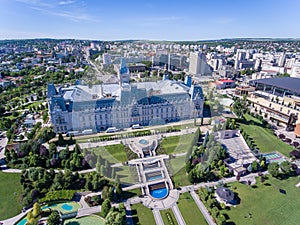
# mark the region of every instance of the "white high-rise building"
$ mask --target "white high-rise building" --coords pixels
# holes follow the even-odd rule
[[[210,67],[207,63],[207,61],[205,56],[206,55],[201,52],[192,52],[191,54],[190,52],[189,63],[189,73],[193,75],[210,76],[212,75],[212,72]]]
[[[300,78],[300,62],[296,62],[292,67],[291,73],[291,77],[293,77]]]
[[[279,58],[278,61],[278,66],[280,67],[284,67],[286,61],[286,57],[285,53],[282,53]]]

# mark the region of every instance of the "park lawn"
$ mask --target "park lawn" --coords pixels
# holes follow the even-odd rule
[[[127,157],[126,153],[124,149],[124,145],[122,144],[117,144],[115,145],[111,145],[105,146],[106,150],[116,159],[119,161],[124,162],[128,160]]]
[[[222,212],[228,215],[230,219],[227,221],[232,221],[236,224],[256,224],[273,225],[284,224],[295,225],[299,224],[300,218],[299,210],[300,206],[300,189],[295,186],[299,181],[299,177],[294,177],[284,180],[279,180],[270,176],[269,179],[262,184],[259,177],[257,180],[256,188],[251,188],[247,185],[236,182],[228,185],[234,192],[238,193],[239,198],[241,199],[241,203],[235,207],[231,207],[231,210],[222,210]],[[285,190],[287,194],[280,193],[279,189]],[[250,219],[249,213],[253,214]],[[233,190],[235,186],[237,189]]]
[[[195,225],[193,224],[202,225],[207,225],[207,223],[201,212],[196,204],[193,199],[189,192],[184,193],[180,194],[178,202],[178,206],[183,217],[187,225]]]
[[[115,167],[115,171],[118,176],[118,177],[120,181],[120,183],[125,184],[129,184],[131,185],[136,183],[136,180],[134,179],[129,166],[122,166],[118,167]]]
[[[188,151],[192,146],[195,136],[197,133],[196,131],[195,133],[180,135],[182,136],[175,136],[165,137],[162,141],[162,147],[166,153],[167,154],[172,154],[183,153],[188,152]]]
[[[260,126],[261,122],[255,118],[251,116],[246,114],[244,116],[247,122],[245,123],[239,123],[239,127],[241,130],[241,128],[248,134],[250,138],[252,138],[255,144],[260,151],[264,153],[269,152],[277,151],[288,157],[289,157],[289,152],[293,150],[294,148],[280,140],[277,136],[274,135],[270,129],[265,128],[262,126]],[[251,121],[253,121],[256,123],[251,124]],[[248,123],[250,124],[245,124]]]
[[[171,167],[171,171],[169,171],[169,174],[172,176],[176,176],[176,175],[181,169],[185,169],[186,156],[184,155],[182,156],[178,156],[174,158],[172,158],[169,160],[169,164]]]
[[[156,224],[155,221],[152,211],[148,208],[143,205],[144,204],[138,203],[140,204],[135,204],[131,206],[132,219],[133,219],[134,224],[139,225],[151,225]]]
[[[0,172],[0,220],[3,220],[17,215],[17,214],[21,212],[22,207],[21,203],[21,199],[22,187],[20,183],[20,174],[10,173],[6,173]]]
[[[101,147],[90,148],[89,150],[94,152],[96,156],[100,155],[102,158],[103,159],[107,160],[111,164],[121,163],[122,161],[119,160],[122,156],[117,152],[114,150],[111,149],[114,147],[108,148],[106,147],[108,146],[99,146]]]
[[[187,175],[185,167],[182,168],[172,176],[172,178],[175,184],[175,187],[191,185],[191,184],[188,179],[188,175]]]
[[[164,225],[178,225],[177,221],[175,217],[171,208],[168,209],[159,211],[161,212],[160,213],[162,217],[162,219],[164,223]]]

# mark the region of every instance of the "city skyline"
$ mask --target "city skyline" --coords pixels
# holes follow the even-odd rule
[[[112,3],[108,2],[73,0],[57,0],[53,1],[29,0],[16,0],[12,1],[4,0],[1,3],[0,28],[0,39],[45,38],[65,38],[111,40],[133,39],[148,40],[198,40],[230,38],[300,38],[297,10],[300,2],[289,0],[289,4],[280,4],[280,0],[272,1],[268,0],[262,1],[241,2],[233,0],[229,1],[196,1],[174,2],[170,3],[156,1],[136,1]]]

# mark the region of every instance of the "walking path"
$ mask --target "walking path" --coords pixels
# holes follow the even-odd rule
[[[198,195],[194,192],[196,191],[191,191],[190,193],[198,207],[201,212],[209,225],[215,225],[215,224],[212,218],[204,205],[200,200],[198,197]]]
[[[186,225],[186,224],[178,207],[176,203],[175,205],[172,206],[172,210],[178,223],[178,225]]]
[[[76,218],[85,216],[101,212],[101,206],[93,206],[95,207],[82,208],[78,210]]]
[[[152,210],[156,224],[157,225],[164,225],[164,222],[163,221],[159,210]]]
[[[4,225],[14,225],[17,221],[21,220],[24,216],[26,216],[28,212],[32,210],[32,208],[31,208],[27,210],[26,211],[21,213],[16,216],[3,221],[2,220],[3,224]]]

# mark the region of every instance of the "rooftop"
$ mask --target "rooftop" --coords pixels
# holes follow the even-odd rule
[[[228,202],[232,202],[234,199],[234,193],[230,190],[228,188],[222,187],[220,187],[216,189],[216,194],[221,198],[227,201]]]
[[[300,78],[284,77],[280,77],[276,78],[271,78],[259,79],[250,81],[250,84],[256,85],[257,84],[263,84],[273,86],[279,88],[284,89],[300,94]]]

